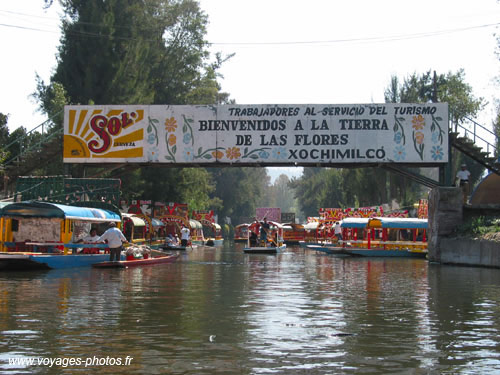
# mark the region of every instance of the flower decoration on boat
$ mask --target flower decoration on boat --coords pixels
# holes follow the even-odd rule
[[[415,149],[421,160],[423,160],[423,155],[425,146],[424,141],[424,133],[420,130],[423,130],[425,126],[425,120],[422,115],[413,116],[412,122],[413,134],[412,132],[413,144]]]
[[[148,117],[147,136],[147,141],[149,144],[158,146],[158,136],[157,125],[159,124],[159,120]]]
[[[435,161],[440,160],[442,160],[444,155],[444,152],[441,146],[432,146],[431,152],[431,156]]]
[[[165,137],[168,156],[167,154],[164,158],[170,161],[176,162],[176,157],[175,157],[177,150],[177,146],[176,144],[177,138],[174,133],[177,128],[177,122],[174,116],[166,119],[164,123],[166,132]]]
[[[397,146],[394,151],[394,157],[396,161],[400,161],[405,160],[406,156],[406,151],[404,147],[402,146]]]
[[[237,159],[241,157],[240,148],[236,147],[231,147],[227,149],[226,150],[226,157],[231,160]]]

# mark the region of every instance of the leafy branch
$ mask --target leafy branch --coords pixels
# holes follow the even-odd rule
[[[247,146],[244,150],[244,153],[242,157],[240,158],[249,158],[254,159],[254,160],[259,158],[259,156],[254,154],[263,151],[269,150],[272,148],[266,147],[268,148],[264,148],[254,149],[249,151]]]
[[[406,139],[404,129],[401,122],[406,120],[402,117],[397,118],[399,117],[394,116],[395,122],[393,129],[394,133],[397,133],[399,129],[401,131],[401,135],[402,143],[404,146],[406,142]]]
[[[156,145],[157,147],[159,142],[158,139],[158,133],[155,124],[158,125],[159,123],[160,122],[156,119],[152,119],[152,118],[148,116],[148,123],[147,132],[149,133],[153,133],[154,130],[155,142],[156,140]]]
[[[194,119],[188,118],[183,114],[184,123],[183,126],[183,133],[185,133],[189,132],[191,137],[191,145],[194,146],[194,139],[192,127],[191,124],[195,121],[193,120]]]
[[[442,129],[439,123],[439,121],[443,121],[441,117],[435,117],[433,114],[432,116],[432,121],[431,128],[431,132],[434,132],[436,129],[437,127],[438,131],[438,135],[441,146],[443,143],[443,136],[445,133]]]
[[[194,159],[198,159],[203,158],[209,160],[207,159],[212,159],[213,156],[210,154],[208,153],[220,151],[224,151],[226,149],[222,147],[211,148],[204,151],[203,151],[202,147],[200,147],[197,154],[193,156]]]

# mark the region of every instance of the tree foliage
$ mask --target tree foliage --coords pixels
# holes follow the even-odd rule
[[[319,208],[336,207],[353,207],[379,205],[385,203],[391,203],[394,199],[401,207],[409,207],[418,199],[426,196],[426,189],[405,177],[389,173],[380,168],[326,169],[305,168],[302,178],[292,180],[291,184],[301,208],[306,216],[316,216]],[[449,103],[450,112],[453,121],[461,121],[466,117],[474,117],[483,106],[483,99],[474,97],[471,86],[466,83],[463,71],[437,75],[430,70],[426,73],[419,75],[415,73],[409,76],[402,81],[396,76],[391,77],[389,85],[385,92],[385,101],[391,103],[412,103],[443,102]],[[473,177],[481,173],[478,167],[470,163],[470,169]]]
[[[129,0],[59,0],[65,15],[62,19],[62,37],[58,52],[57,65],[48,85],[39,79],[35,98],[39,101],[41,110],[54,118],[57,126],[62,127],[62,117],[56,117],[64,104],[215,104],[229,101],[229,95],[222,92],[217,80],[220,76],[218,71],[227,58],[217,54],[213,61],[209,61],[208,45],[205,39],[207,17],[201,10],[197,1],[189,0],[146,0],[141,2]],[[216,182],[206,170],[201,168],[136,168],[128,166],[108,173],[103,169],[85,170],[79,166],[72,166],[71,174],[80,178],[83,174],[122,178],[122,195],[127,199],[139,198],[157,201],[174,201],[186,203],[193,209],[217,208],[222,205],[221,200],[216,194]],[[52,5],[52,0],[46,0],[46,6]]]

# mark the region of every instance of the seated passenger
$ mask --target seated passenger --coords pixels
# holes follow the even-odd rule
[[[258,237],[256,233],[252,231],[250,233],[250,247],[254,247],[257,246],[257,239]]]

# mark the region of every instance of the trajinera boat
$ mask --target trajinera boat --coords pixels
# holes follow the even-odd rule
[[[372,218],[349,218],[343,219],[341,223],[343,240],[335,247],[341,248],[340,253],[358,256],[389,257],[425,257],[428,251],[426,233],[428,226],[428,219],[387,217],[374,217]]]
[[[14,203],[3,207],[0,211],[0,270],[54,269],[89,266],[95,263],[109,260],[109,250],[107,244],[86,244],[77,242],[89,233],[91,228],[97,229],[99,236],[106,230],[110,222],[115,222],[119,228],[121,224],[121,217],[119,213],[106,209],[73,206],[35,201]]]
[[[279,223],[269,221],[270,227],[266,243],[261,242],[259,233],[260,231],[260,223],[256,222],[251,224],[248,231],[247,243],[243,250],[245,253],[258,254],[276,254],[287,248],[283,238],[283,226]]]

